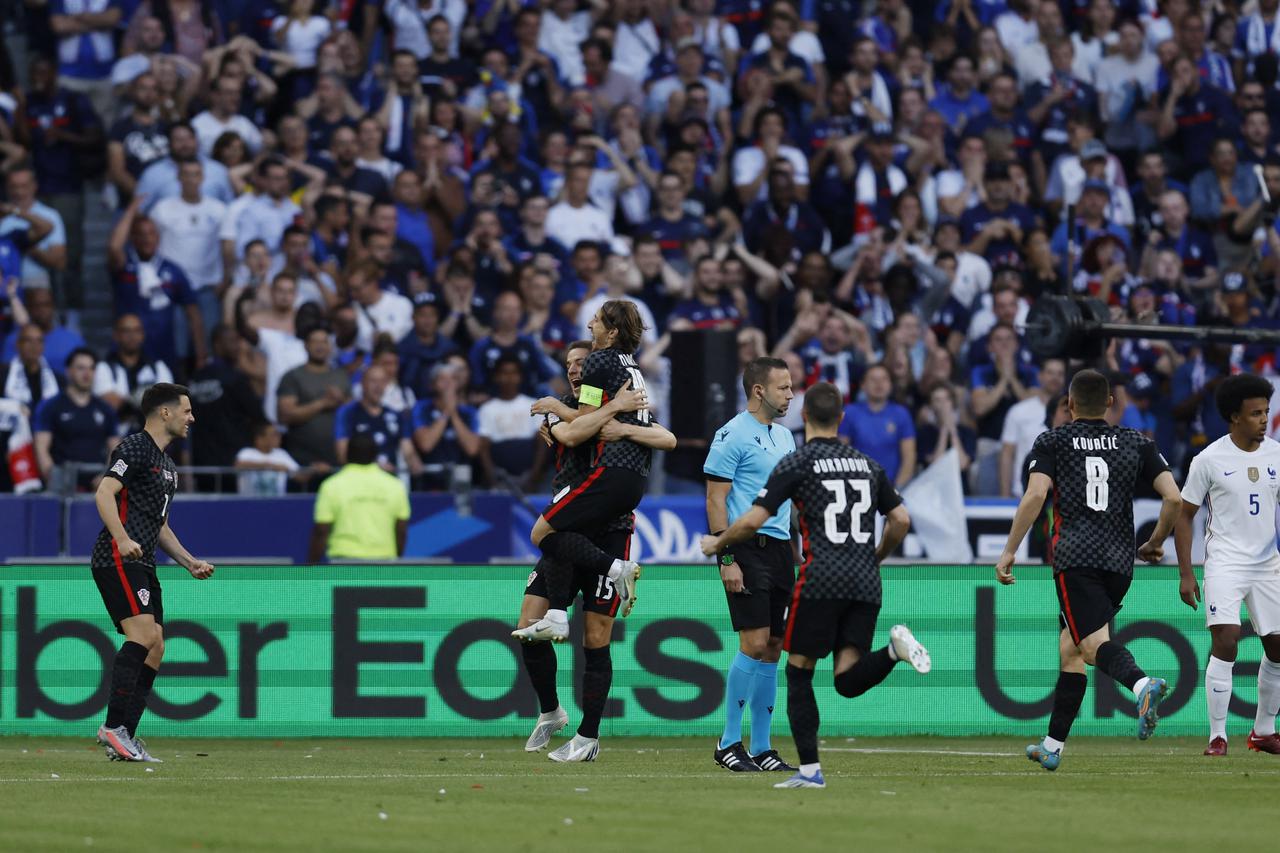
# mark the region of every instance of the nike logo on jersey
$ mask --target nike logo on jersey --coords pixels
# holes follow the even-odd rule
[[[1224,471],[1224,476],[1230,476],[1237,472],[1234,471]]]
[[[1228,692],[1228,690],[1222,689],[1213,688],[1213,692],[1216,693],[1223,693]]]

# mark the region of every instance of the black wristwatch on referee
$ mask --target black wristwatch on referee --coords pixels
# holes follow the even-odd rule
[[[734,553],[722,548],[717,555],[717,561],[720,566],[727,566],[732,565],[735,561]],[[721,536],[726,530],[723,530],[710,534],[716,536]]]

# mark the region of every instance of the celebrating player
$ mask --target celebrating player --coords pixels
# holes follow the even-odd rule
[[[581,369],[591,350],[591,341],[577,341],[566,350],[567,377],[573,390],[558,400],[548,397],[535,403],[531,413],[546,415],[545,439],[556,446],[556,474],[553,480],[554,493],[579,485],[589,476],[592,448],[584,443],[598,433],[606,441],[628,436],[636,440],[653,442],[660,448],[675,447],[675,436],[660,426],[647,429],[616,423],[614,413],[643,409],[647,404],[645,393],[625,386],[612,401],[589,415],[577,418],[577,395],[581,386]],[[522,641],[522,659],[540,701],[541,713],[524,749],[537,752],[548,744],[551,737],[567,724],[568,716],[559,703],[556,688],[557,657],[546,641],[561,642],[568,637],[568,625],[543,619],[550,606],[566,610],[572,599],[550,602],[546,582],[547,557],[543,557],[530,576],[521,606],[520,628],[511,634]],[[599,724],[611,684],[612,670],[609,645],[620,600],[609,577],[577,571],[571,589],[571,597],[583,593],[584,622],[583,719],[577,735],[597,742]],[[611,521],[592,540],[609,554],[625,560],[628,556],[634,516],[630,512]]]
[[[713,754],[716,762],[731,771],[794,771],[770,745],[770,729],[777,688],[777,672],[787,611],[796,577],[791,542],[791,504],[785,500],[754,536],[718,554],[721,579],[725,588],[732,624],[740,643],[727,678],[724,731]],[[749,510],[779,459],[796,450],[793,435],[784,427],[773,428],[775,419],[784,417],[793,396],[789,367],[780,359],[760,357],[747,364],[742,381],[748,400],[747,408],[717,431],[705,462],[708,528],[718,535]],[[742,721],[745,705],[751,709],[751,753],[742,743]]]
[[[1103,418],[1113,402],[1107,378],[1095,370],[1080,370],[1071,381],[1068,404],[1074,421],[1039,435],[1027,463],[1031,473],[995,572],[1002,585],[1016,582],[1012,572],[1016,551],[1052,489],[1054,500],[1053,562],[1055,586],[1060,605],[1060,669],[1047,736],[1040,743],[1027,746],[1026,756],[1048,770],[1055,770],[1086,689],[1085,663],[1095,666],[1136,694],[1139,739],[1149,739],[1158,721],[1157,707],[1169,689],[1164,679],[1148,677],[1123,645],[1109,637],[1109,623],[1119,610],[1133,577],[1133,495],[1139,483],[1152,483],[1164,502],[1151,539],[1138,549],[1139,556],[1153,564],[1163,559],[1163,543],[1173,528],[1180,502],[1176,485],[1153,441],[1131,429],[1110,426]]]
[[[918,672],[927,673],[931,667],[930,655],[903,624],[891,628],[889,645],[873,653],[870,649],[881,601],[880,563],[901,541],[910,527],[909,514],[880,464],[838,440],[837,431],[843,415],[843,400],[836,386],[822,381],[807,389],[802,412],[807,436],[803,448],[779,460],[755,503],[720,536],[705,535],[700,546],[708,557],[751,537],[774,517],[786,500],[793,500],[800,514],[804,559],[792,594],[783,643],[787,651],[788,717],[801,764],[798,772],[775,788],[825,788],[818,755],[819,714],[812,682],[817,661],[835,651],[834,684],[840,696],[855,698],[883,681],[899,660],[907,660]],[[887,516],[879,546],[873,545],[876,512]]]
[[[1192,461],[1182,492],[1182,512],[1175,529],[1181,599],[1194,610],[1201,596],[1191,564],[1192,520],[1204,502],[1209,506],[1204,575],[1206,622],[1213,641],[1205,675],[1205,691],[1210,721],[1210,741],[1203,755],[1226,756],[1228,745],[1226,723],[1232,692],[1232,675],[1240,633],[1240,604],[1244,601],[1265,653],[1258,672],[1258,702],[1254,726],[1247,740],[1248,749],[1280,755],[1280,737],[1276,733],[1276,715],[1280,707],[1280,555],[1276,547],[1277,492],[1280,488],[1280,444],[1267,437],[1271,382],[1256,376],[1244,374],[1226,378],[1216,390],[1216,405],[1230,432],[1202,450]]]
[[[93,548],[92,573],[111,619],[126,639],[114,659],[106,721],[96,735],[112,760],[156,762],[135,734],[164,654],[162,590],[156,573],[155,550],[158,546],[199,580],[213,575],[214,566],[194,557],[183,547],[168,525],[169,508],[177,487],[176,466],[163,450],[174,439],[186,437],[194,418],[186,387],[161,382],[146,390],[140,403],[145,429],[123,439],[110,456],[106,472],[96,492],[96,505],[104,526]]]

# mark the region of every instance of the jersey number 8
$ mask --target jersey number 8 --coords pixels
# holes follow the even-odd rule
[[[831,479],[822,481],[822,485],[833,494],[833,502],[828,505],[824,513],[825,537],[833,544],[838,545],[843,544],[851,537],[854,543],[863,544],[869,541],[871,533],[862,529],[862,516],[871,506],[871,496],[870,481],[863,479],[851,480]],[[850,530],[846,532],[839,529],[839,517],[847,506],[846,483],[856,498],[850,510]]]
[[[1089,456],[1085,458],[1086,476],[1086,503],[1089,508],[1096,511],[1106,511],[1109,503],[1109,467],[1103,457]]]

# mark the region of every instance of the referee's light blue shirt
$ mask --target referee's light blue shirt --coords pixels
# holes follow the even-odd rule
[[[727,500],[728,521],[731,525],[736,519],[749,510],[779,460],[796,449],[794,439],[790,431],[778,423],[768,426],[761,423],[751,414],[744,411],[716,431],[704,465],[704,473],[732,481]],[[760,529],[760,533],[786,541],[790,540],[791,501],[786,501],[779,508],[777,513]]]

